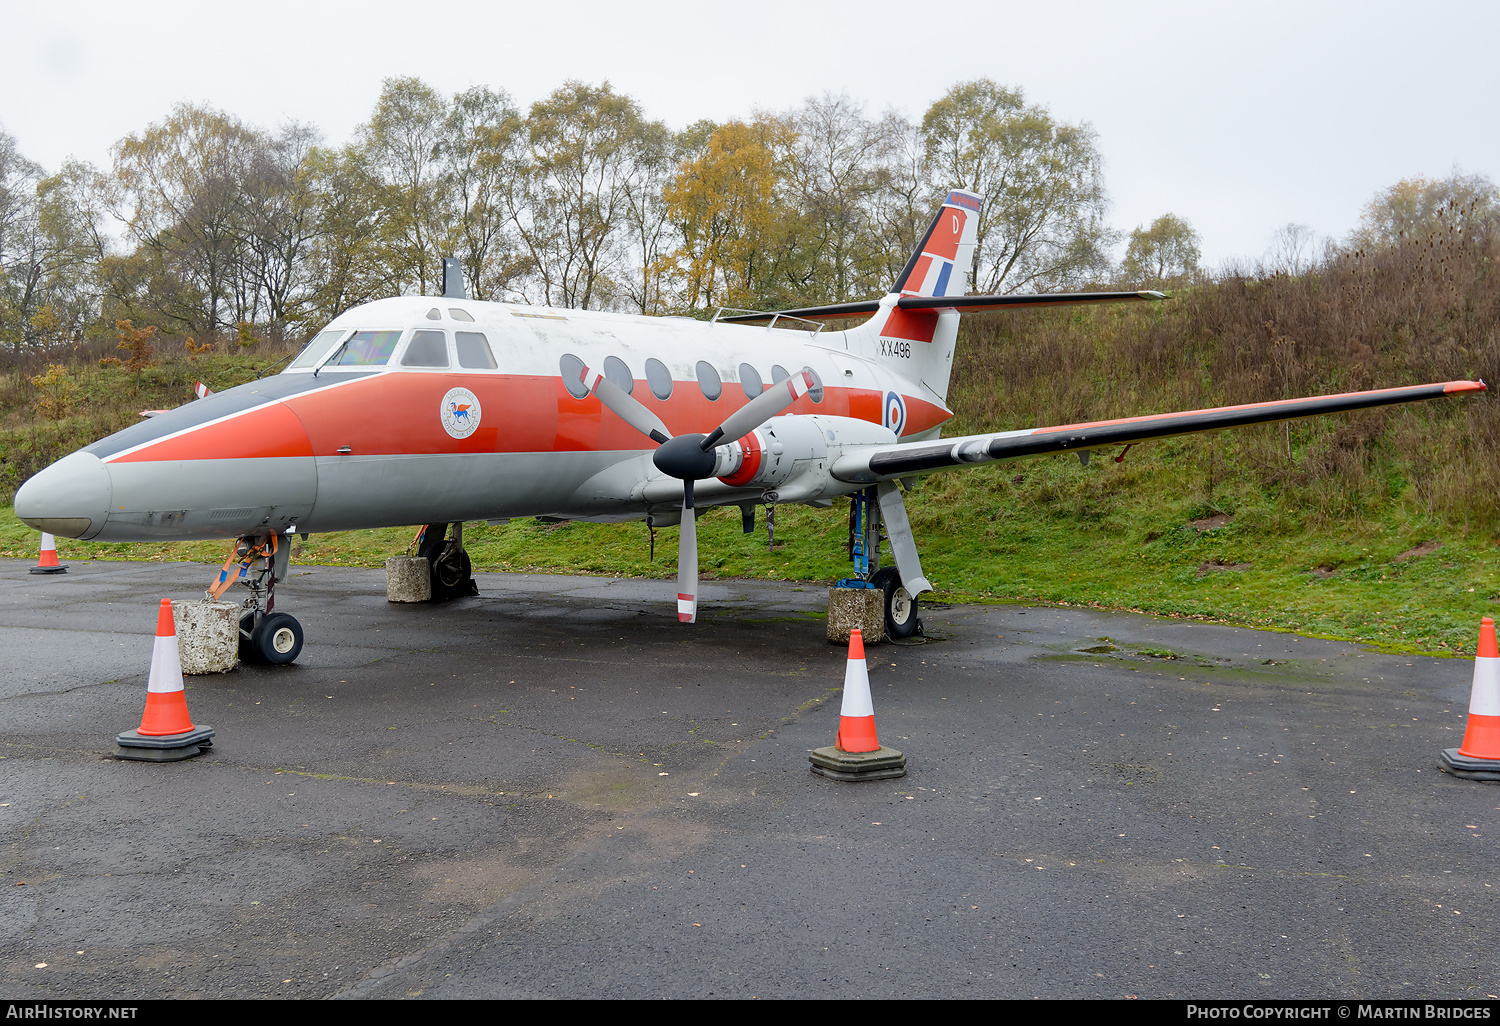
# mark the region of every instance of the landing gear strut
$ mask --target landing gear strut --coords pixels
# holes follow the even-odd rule
[[[300,623],[289,614],[274,612],[274,586],[285,578],[290,556],[290,545],[287,539],[277,535],[241,537],[208,595],[210,599],[219,599],[236,579],[246,585],[252,594],[243,601],[239,617],[240,657],[243,661],[280,665],[290,664],[296,660],[303,646],[304,634]],[[237,575],[230,570],[237,563],[239,567]]]
[[[892,540],[894,551],[896,543],[909,541],[909,528],[906,539],[892,539],[882,532],[882,508],[892,500],[881,496],[878,488],[868,488],[851,495],[849,531],[849,549],[857,579],[866,582],[882,593],[886,637],[898,640],[909,638],[920,631],[917,597],[905,587],[899,566],[893,567],[879,568],[881,541]],[[899,492],[892,492],[896,502],[900,502]],[[915,560],[914,547],[909,558]],[[916,575],[920,577],[919,563]]]
[[[427,559],[431,567],[432,601],[447,601],[455,598],[478,595],[477,583],[473,580],[470,558],[462,543],[463,523],[431,524],[424,531],[416,553],[418,557]]]

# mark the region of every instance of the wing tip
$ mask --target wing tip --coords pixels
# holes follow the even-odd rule
[[[1469,392],[1478,392],[1487,391],[1487,384],[1481,379],[1473,381],[1454,381],[1446,383],[1443,387],[1445,393],[1450,394]]]

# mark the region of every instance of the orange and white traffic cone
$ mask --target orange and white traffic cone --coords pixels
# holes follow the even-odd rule
[[[859,753],[877,751],[880,747],[876,730],[861,629],[855,628],[851,632],[842,699],[840,727],[835,739],[835,747],[843,752]]]
[[[1444,750],[1439,759],[1440,768],[1456,776],[1484,780],[1500,780],[1500,656],[1493,618],[1483,617],[1478,648],[1476,655],[1469,712],[1464,740],[1459,748]]]
[[[881,746],[877,735],[861,630],[856,628],[851,631],[839,728],[834,746],[817,749],[809,755],[812,772],[838,780],[866,780],[899,777],[906,773],[906,757],[899,751]]]
[[[41,536],[41,542],[39,562],[28,571],[32,574],[58,574],[67,572],[67,567],[60,564],[58,556],[54,537],[44,532]]]
[[[194,726],[188,713],[171,601],[163,598],[160,605],[145,707],[140,725],[137,729],[123,732],[116,737],[117,747],[116,755],[122,758],[152,761],[169,761],[187,758],[212,745],[213,729],[207,726]]]

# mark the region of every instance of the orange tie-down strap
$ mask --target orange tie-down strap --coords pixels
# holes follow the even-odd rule
[[[211,599],[219,600],[235,581],[244,579],[248,574],[250,564],[257,558],[262,556],[269,557],[275,555],[279,543],[278,536],[272,534],[267,542],[252,546],[242,558],[239,553],[239,540],[236,541],[230,555],[221,569],[216,580],[208,590]],[[231,569],[238,562],[240,571],[231,574]]]

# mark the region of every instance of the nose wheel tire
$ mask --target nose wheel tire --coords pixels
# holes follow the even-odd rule
[[[912,637],[916,633],[918,622],[918,600],[904,589],[897,569],[889,567],[878,571],[871,579],[871,583],[882,591],[884,610],[886,636],[898,640]]]
[[[261,618],[260,623],[249,630],[250,616],[241,619],[241,658],[248,662],[276,665],[286,665],[294,662],[300,653],[304,642],[303,628],[295,618],[285,613],[272,613]]]

